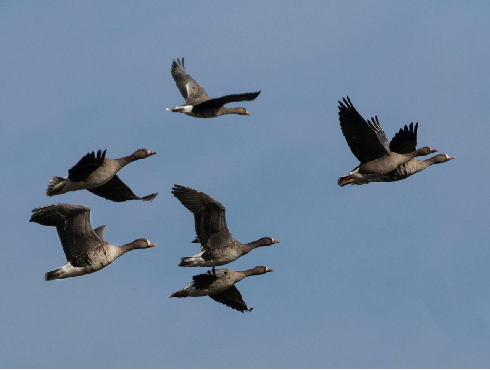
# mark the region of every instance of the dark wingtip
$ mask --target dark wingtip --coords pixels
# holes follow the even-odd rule
[[[346,98],[342,97],[343,102],[339,100],[338,102],[339,104],[339,109],[343,108],[345,109],[349,108],[353,108],[353,106],[348,95],[347,94]]]
[[[103,151],[99,149],[97,152],[97,155],[96,155],[94,159],[97,158],[95,159],[99,162],[101,162],[105,159],[106,153],[106,149]],[[92,155],[94,155],[94,152],[92,152]]]
[[[150,202],[159,194],[157,193],[153,193],[155,194],[146,195],[148,196],[141,197],[141,201],[142,200],[145,202]]]
[[[171,67],[171,72],[180,66],[185,69],[184,64],[184,57],[180,58],[182,59],[177,58],[177,60],[173,59]]]
[[[342,187],[350,183],[353,185],[355,179],[353,177],[349,176],[343,176],[338,179],[337,184]]]
[[[190,257],[182,257],[181,260],[178,265],[180,267],[192,266],[192,262],[189,262],[185,260]]]
[[[248,99],[251,101],[256,99],[261,92],[262,91],[257,91],[259,92],[249,93],[248,92],[249,96],[248,94]]]

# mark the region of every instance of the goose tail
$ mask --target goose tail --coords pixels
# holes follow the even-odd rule
[[[172,108],[166,108],[166,110],[174,112],[185,113],[192,113],[193,105],[189,105],[184,105]]]
[[[201,261],[201,263],[204,262],[202,258],[198,257],[182,257],[180,261],[178,266],[181,267],[188,267],[199,266]]]
[[[61,177],[56,176],[49,180],[48,186],[46,190],[46,195],[48,196],[52,196],[62,194],[62,191],[65,186],[67,181],[66,179]]]
[[[183,288],[177,291],[173,292],[170,296],[170,298],[175,297],[180,298],[184,298],[189,296],[189,292],[190,290],[193,286],[193,282],[192,282],[188,284]]]
[[[63,274],[63,268],[60,268],[55,270],[47,272],[46,272],[44,277],[45,279],[45,281],[49,281],[57,279],[60,279]]]
[[[339,177],[337,184],[342,187],[348,184],[353,184],[355,180],[355,177],[351,175],[349,175],[345,176]]]

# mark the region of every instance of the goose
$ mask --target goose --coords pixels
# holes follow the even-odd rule
[[[129,200],[142,200],[145,202],[150,202],[156,197],[158,193],[151,194],[143,197],[139,197],[115,174],[125,166],[133,161],[146,158],[157,153],[146,149],[139,149],[132,154],[123,158],[115,159],[105,158],[106,150],[96,152],[88,153],[74,166],[68,171],[68,175],[64,178],[55,176],[49,182],[46,192],[47,196],[51,196],[63,194],[71,191],[75,191],[85,189],[96,195],[115,202],[121,202]]]
[[[251,115],[244,107],[232,108],[223,107],[226,103],[245,101],[252,101],[259,95],[261,91],[250,93],[228,95],[218,98],[210,99],[206,92],[186,71],[184,65],[184,57],[181,62],[179,59],[172,61],[171,73],[174,80],[185,101],[184,105],[179,106],[172,108],[167,108],[167,110],[174,112],[184,113],[190,116],[201,118],[211,118],[227,114]]]
[[[30,221],[46,226],[55,226],[57,230],[67,261],[65,265],[58,269],[45,273],[45,280],[48,281],[86,275],[101,270],[123,254],[134,249],[144,249],[157,246],[147,239],[141,238],[121,246],[116,246],[103,240],[103,233],[106,226],[100,226],[93,231],[90,220],[90,208],[82,205],[62,204],[54,204],[34,209]]]
[[[338,178],[338,185],[343,186],[350,183],[355,184],[364,183],[368,180],[388,174],[402,164],[417,156],[424,156],[438,151],[427,146],[410,152],[398,153],[390,150],[391,145],[389,143],[377,117],[367,121],[360,115],[352,104],[348,95],[347,99],[343,98],[343,103],[339,101],[339,119],[342,132],[352,152],[360,162],[360,165],[346,175]],[[405,128],[395,135],[394,140],[403,141],[406,146],[408,142],[415,147],[417,138],[416,131],[408,129],[406,125]]]
[[[402,180],[434,164],[443,163],[456,158],[445,154],[439,154],[422,161],[413,158],[399,166],[394,170],[387,174],[379,177],[368,180],[366,182],[356,184],[360,185],[371,182],[390,182]],[[415,129],[412,122],[409,127],[406,126],[395,135],[390,143],[390,150],[399,153],[408,153],[416,150],[416,138],[418,127],[418,123],[415,124]],[[405,140],[402,131],[408,131],[415,133],[415,141],[411,140]]]
[[[247,244],[243,244],[233,238],[227,227],[225,215],[225,207],[220,203],[205,193],[180,185],[175,185],[172,189],[172,193],[188,210],[194,214],[195,228],[197,236],[197,240],[201,245],[201,252],[191,257],[182,257],[179,264],[180,267],[193,267],[197,266],[210,267],[225,265],[248,253],[255,248],[279,243],[279,241],[271,237],[264,237]]]
[[[175,297],[181,298],[188,297],[195,297],[208,296],[216,301],[243,313],[246,311],[251,312],[254,308],[249,308],[243,300],[240,292],[235,286],[236,283],[249,276],[265,274],[274,270],[264,266],[258,266],[252,269],[241,271],[236,271],[225,268],[215,270],[215,272],[209,271],[207,273],[193,276],[193,281],[185,286],[184,288],[171,294],[170,298]]]

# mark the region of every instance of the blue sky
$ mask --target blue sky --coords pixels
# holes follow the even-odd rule
[[[0,273],[1,319],[0,360],[1,367],[231,368],[362,367],[489,367],[490,341],[490,250],[487,244],[489,195],[485,165],[490,134],[489,73],[490,2],[422,1],[403,2],[365,1],[130,2],[4,1],[0,3],[0,99],[3,214],[3,253]],[[275,272],[244,280],[237,285],[253,313],[241,314],[206,298],[168,299],[169,295],[205,269],[177,267],[180,257],[197,253],[192,215],[169,192],[176,183],[206,192],[226,206],[228,226],[234,237],[245,243],[269,235],[282,243],[257,250],[227,266],[239,270],[264,264]],[[357,165],[338,127],[337,101],[347,94],[364,118],[377,115],[389,139],[406,123],[419,122],[419,146],[428,145],[457,158],[397,183],[340,188],[335,181]],[[159,246],[127,254],[97,274],[46,283],[42,274],[64,265],[64,256],[55,229],[28,222],[32,208],[62,202],[91,206],[93,227],[106,224],[105,238],[118,246],[144,236]],[[118,158],[144,147],[158,154],[127,166],[119,175],[139,196],[159,192],[153,203],[134,202],[112,203],[83,190],[47,199],[44,191],[51,176],[63,176],[86,152],[106,148],[108,158]],[[170,75],[171,61],[184,56],[187,70],[211,97],[262,90],[256,101],[243,103],[252,116],[227,116],[205,121],[164,110],[184,102]]]

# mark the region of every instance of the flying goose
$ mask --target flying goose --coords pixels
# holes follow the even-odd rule
[[[341,128],[344,136],[352,152],[360,162],[361,164],[345,176],[338,178],[338,185],[343,186],[350,183],[355,184],[364,183],[368,180],[388,174],[404,163],[417,156],[423,156],[438,151],[428,147],[424,147],[410,152],[398,153],[391,149],[392,145],[389,143],[377,117],[367,121],[358,113],[347,95],[347,100],[343,97],[343,103],[339,101],[339,119]],[[417,139],[416,130],[410,130],[406,125],[405,128],[399,131],[392,140],[403,142],[405,146],[416,146]]]
[[[264,237],[248,244],[243,244],[233,238],[227,227],[225,215],[225,207],[220,203],[205,193],[186,187],[179,185],[174,185],[172,193],[186,208],[194,214],[195,226],[198,241],[201,245],[201,252],[191,257],[182,257],[179,266],[184,267],[205,266],[203,267],[219,266],[227,264],[248,253],[255,248],[279,243],[279,240],[269,237]]]
[[[201,118],[210,118],[220,116],[226,114],[230,114],[251,115],[244,107],[232,108],[223,107],[226,103],[245,101],[252,101],[261,93],[259,92],[228,95],[218,98],[210,99],[206,92],[186,71],[184,65],[184,57],[181,62],[179,59],[172,61],[171,73],[174,80],[185,101],[185,104],[174,108],[166,108],[173,112],[185,113],[190,116]]]
[[[412,175],[423,170],[432,165],[446,162],[456,158],[445,154],[439,154],[425,160],[420,161],[414,158],[413,158],[399,166],[394,170],[387,174],[379,177],[368,180],[366,182],[357,184],[360,185],[370,182],[390,182],[403,180]],[[404,129],[400,129],[400,132],[394,137],[390,143],[390,150],[399,153],[408,153],[416,150],[416,141],[409,140],[406,142],[403,140],[397,140],[397,135],[400,135],[403,130],[409,130],[417,135],[418,123],[415,124],[415,130],[412,122],[409,128],[405,125]]]
[[[180,298],[187,297],[195,297],[208,296],[216,301],[243,313],[246,311],[250,312],[253,308],[249,308],[243,300],[240,292],[235,286],[236,283],[248,276],[264,274],[273,270],[264,266],[258,266],[252,269],[241,271],[236,271],[225,268],[215,270],[215,272],[209,271],[207,273],[193,276],[193,281],[180,290],[173,293],[170,297],[176,297]]]
[[[55,176],[49,182],[46,192],[48,196],[58,195],[73,191],[85,189],[103,198],[116,202],[121,202],[129,200],[142,200],[146,202],[150,202],[156,197],[158,193],[151,194],[143,197],[139,197],[115,174],[128,164],[136,160],[144,159],[157,153],[146,149],[139,149],[132,154],[123,158],[115,159],[105,158],[106,150],[96,152],[88,153],[74,166],[68,171],[68,175],[64,178]]]
[[[123,254],[134,249],[144,249],[156,246],[147,239],[142,238],[121,246],[116,246],[103,240],[103,232],[107,226],[101,226],[93,230],[90,221],[90,208],[82,205],[62,204],[54,204],[34,209],[30,221],[46,226],[55,226],[57,230],[67,261],[65,265],[58,269],[45,273],[45,281],[79,276],[96,272],[107,266]]]

